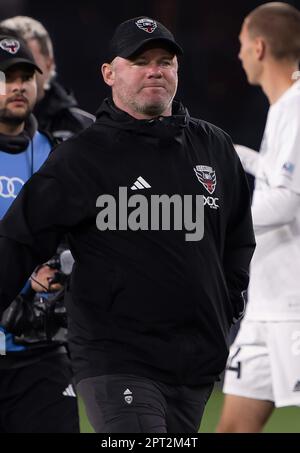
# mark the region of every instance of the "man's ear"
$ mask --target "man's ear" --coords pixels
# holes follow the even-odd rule
[[[266,44],[264,40],[262,38],[258,37],[257,37],[255,41],[255,51],[257,59],[260,61],[265,57],[266,53]]]
[[[46,67],[49,72],[55,71],[55,65],[54,58],[49,56],[47,57],[46,58]]]
[[[113,86],[114,82],[114,71],[112,65],[113,64],[105,63],[104,63],[101,68],[102,75],[105,83],[111,87]]]

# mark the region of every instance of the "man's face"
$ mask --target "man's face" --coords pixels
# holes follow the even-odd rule
[[[35,74],[33,68],[22,65],[15,65],[7,70],[5,73],[6,81],[5,88],[6,86],[6,95],[0,95],[0,122],[4,123],[17,125],[22,123],[29,115],[33,109],[36,101],[37,90]]]
[[[109,77],[105,77],[105,68],[103,73],[105,81],[112,87],[112,92],[114,101],[117,106],[137,119],[150,118],[162,115],[166,116],[171,115],[171,111],[172,101],[177,90],[178,78],[178,66],[177,57],[166,50],[161,48],[155,48],[144,51],[137,56],[131,59],[125,59],[120,57],[116,57],[111,65],[107,65],[109,73]]]
[[[262,66],[260,61],[258,57],[257,48],[257,43],[255,39],[250,37],[247,25],[247,18],[243,24],[240,35],[239,34],[240,46],[239,59],[241,60],[243,68],[247,76],[248,82],[253,85],[259,84],[262,70]]]
[[[40,101],[43,97],[45,93],[45,86],[50,78],[50,74],[53,68],[54,64],[53,59],[49,56],[43,55],[41,51],[40,44],[37,39],[30,39],[26,41],[26,43],[32,53],[37,66],[41,69],[43,74],[38,73],[36,74],[37,88],[37,101]]]

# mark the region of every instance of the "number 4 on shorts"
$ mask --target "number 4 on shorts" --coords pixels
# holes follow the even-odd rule
[[[228,370],[233,371],[237,373],[237,379],[240,379],[241,377],[241,362],[239,361],[235,361],[237,357],[241,350],[241,347],[239,347],[235,353],[231,358],[226,368]]]

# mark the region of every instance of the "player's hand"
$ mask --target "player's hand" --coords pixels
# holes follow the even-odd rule
[[[55,276],[58,270],[50,268],[48,265],[44,265],[40,267],[36,273],[34,273],[30,279],[32,289],[36,292],[44,292],[48,291],[50,292],[57,291],[62,289],[62,285],[59,283],[51,283]]]

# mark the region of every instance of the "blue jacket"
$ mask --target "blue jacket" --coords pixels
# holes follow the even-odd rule
[[[45,135],[36,130],[29,142],[27,147],[22,151],[18,152],[9,150],[9,149],[4,150],[0,148],[0,221],[18,194],[25,183],[41,166],[47,158],[52,146],[50,139]],[[26,349],[26,347],[17,345],[14,344],[12,335],[6,332],[6,351],[20,351]],[[4,330],[0,325],[0,331]]]
[[[18,154],[11,153],[0,149],[0,219],[2,218],[20,191],[25,182],[39,169],[46,159],[51,149],[51,144],[47,136],[37,131],[36,132],[26,149]]]

